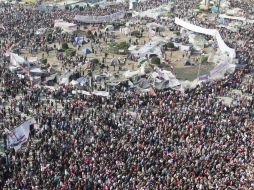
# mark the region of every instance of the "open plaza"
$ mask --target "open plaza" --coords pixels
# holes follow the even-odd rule
[[[177,189],[182,190],[218,190],[225,189],[250,190],[254,188],[254,129],[254,86],[253,82],[254,70],[254,2],[250,0],[109,0],[62,1],[24,0],[16,1],[0,0],[0,189],[9,190],[155,190]]]

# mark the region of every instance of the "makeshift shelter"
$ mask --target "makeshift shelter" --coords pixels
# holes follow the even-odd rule
[[[44,73],[46,73],[39,68],[31,68],[33,69],[29,69],[31,70],[29,71],[31,75],[40,76]]]
[[[163,5],[159,7],[153,9],[145,10],[147,11],[137,12],[133,12],[133,17],[139,16],[140,17],[147,17],[156,19],[160,16],[162,16],[166,14],[170,11],[171,11],[172,6],[170,5],[171,3],[167,5]]]
[[[30,63],[34,63],[38,62],[38,57],[30,57],[26,60]]]
[[[73,23],[66,22],[61,19],[57,20],[55,20],[55,22],[54,27],[58,27],[60,28],[65,32],[71,33],[77,30],[77,25]]]
[[[84,37],[75,37],[75,43],[77,44],[88,43],[89,42],[88,38],[87,38],[83,36]]]
[[[38,29],[35,33],[36,35],[40,35],[45,33],[47,30],[47,28],[42,28]]]
[[[114,31],[114,26],[112,25],[107,25],[104,30],[105,32]]]
[[[92,53],[90,49],[86,48],[85,48],[81,51],[86,55],[87,55],[91,53]]]
[[[152,23],[148,23],[146,26],[148,29],[156,31],[156,30],[161,31],[163,31],[165,28],[161,25],[154,22]]]
[[[162,57],[162,52],[160,46],[160,42],[158,41],[152,41],[154,42],[150,42],[146,44],[138,50],[131,51],[132,54],[136,57],[141,58],[150,57],[150,55],[157,55],[158,57]]]
[[[115,58],[114,57],[111,61],[111,65],[119,65],[120,63],[119,59]]]

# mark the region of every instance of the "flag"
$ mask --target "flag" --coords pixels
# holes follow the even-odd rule
[[[26,121],[19,126],[15,128],[7,134],[7,148],[14,148],[16,150],[20,149],[22,144],[25,144],[23,143],[27,142],[30,132],[30,126],[35,123],[35,119],[33,118],[31,119]]]
[[[41,170],[42,172],[46,170],[50,165],[51,164],[41,164]]]

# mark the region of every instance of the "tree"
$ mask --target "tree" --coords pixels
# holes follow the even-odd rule
[[[139,31],[135,30],[136,31],[131,32],[131,36],[135,36],[137,38],[141,38],[142,36],[142,35]]]
[[[62,45],[62,49],[65,50],[69,49],[69,47],[67,43],[63,43]]]
[[[76,50],[71,48],[67,49],[66,48],[65,53],[67,57],[72,57],[76,55]]]
[[[88,30],[86,35],[88,39],[89,38],[93,38],[93,32],[92,34],[91,30]]]
[[[41,63],[45,65],[47,64],[47,59],[41,59]]]
[[[166,45],[167,48],[172,48],[173,50],[174,46],[174,43],[170,42],[169,41]]]
[[[129,46],[130,45],[126,42],[125,41],[118,43],[114,42],[109,45],[109,51],[114,54],[127,54]],[[119,51],[120,50],[122,51]]]
[[[152,57],[151,62],[152,64],[156,65],[160,65],[161,63],[160,58],[156,56],[154,57]]]
[[[99,64],[99,60],[97,59],[92,59],[91,62],[92,64],[97,65]]]

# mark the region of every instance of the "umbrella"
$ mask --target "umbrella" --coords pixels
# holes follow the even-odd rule
[[[91,53],[91,50],[87,48],[84,48],[83,51],[84,54],[86,55]]]

